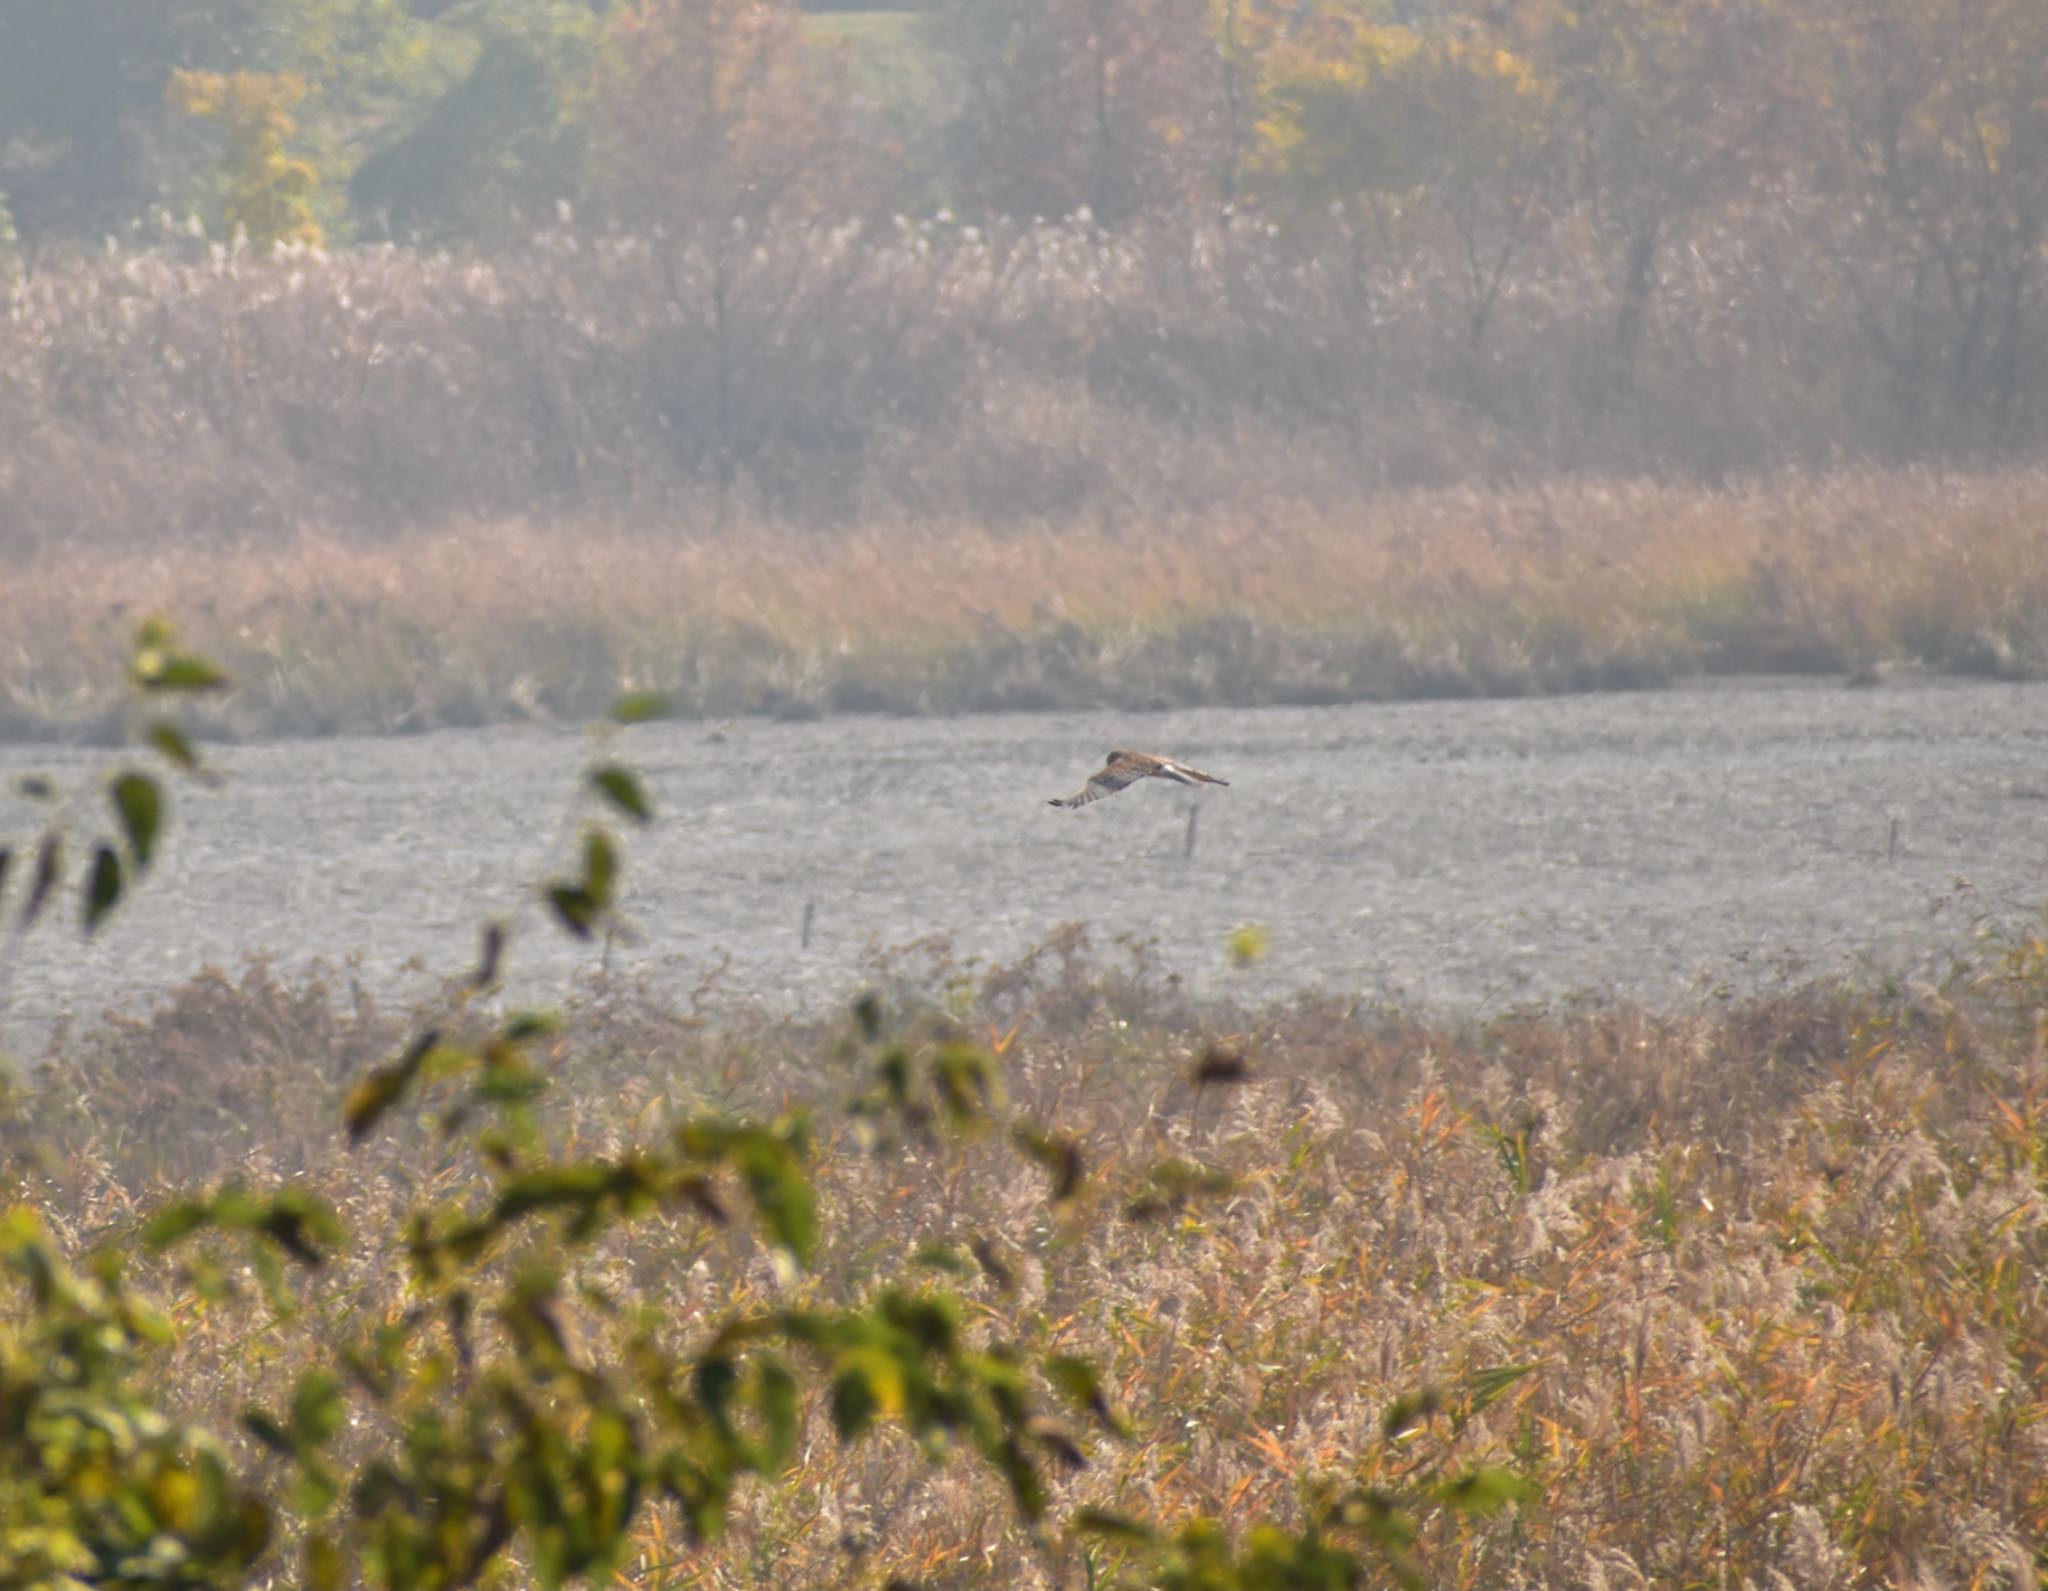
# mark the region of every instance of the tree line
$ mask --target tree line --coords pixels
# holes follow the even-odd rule
[[[1354,275],[1370,326],[1422,316],[1434,327],[1430,384],[1447,402],[1484,408],[1502,362],[1530,357],[1511,324],[1573,323],[1570,351],[1545,350],[1572,425],[1628,404],[1646,365],[1706,383],[1727,359],[1771,368],[1818,414],[1807,449],[2010,449],[2039,427],[2048,210],[2048,10],[2029,0],[1407,0],[936,0],[914,11],[807,10],[788,0],[171,0],[137,19],[123,0],[20,0],[0,16],[0,184],[31,262],[107,234],[146,237],[195,215],[212,236],[324,245],[379,241],[499,255],[560,224],[671,240],[707,255],[714,325],[763,230],[928,216],[994,230],[1077,218],[1106,236],[1193,239],[1254,223],[1271,254]],[[1271,311],[1249,287],[1240,311],[1250,323]]]

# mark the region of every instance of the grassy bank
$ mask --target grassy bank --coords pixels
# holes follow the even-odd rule
[[[521,717],[588,717],[624,689],[663,689],[682,714],[889,712],[1323,702],[1649,685],[1704,672],[1864,673],[1890,663],[2017,678],[2048,671],[2048,468],[1961,475],[1873,471],[1781,476],[1727,491],[1626,481],[1378,494],[1341,513],[1307,509],[1015,530],[900,525],[827,536],[761,524],[704,534],[687,525],[472,523],[380,541],[304,536],[260,550],[172,542],[149,550],[48,550],[20,561],[0,590],[0,733],[15,738],[83,731],[108,717],[120,683],[105,670],[108,629],[147,611],[170,612],[238,681],[221,727],[246,734],[393,731]]]
[[[770,1300],[856,1300],[924,1265],[943,1264],[970,1301],[973,1335],[1094,1356],[1128,1435],[1093,1442],[1089,1464],[1059,1484],[1047,1533],[1027,1537],[986,1473],[929,1466],[907,1440],[806,1441],[790,1474],[743,1493],[725,1540],[693,1548],[663,1508],[647,1513],[622,1582],[632,1586],[777,1584],[1080,1585],[1106,1567],[1056,1524],[1086,1503],[1168,1519],[1191,1511],[1286,1521],[1332,1476],[1388,1485],[1438,1460],[1508,1464],[1535,1480],[1540,1499],[1492,1520],[1436,1520],[1422,1542],[1431,1585],[2031,1584],[2048,1526],[2048,1241],[2041,1180],[2048,1163],[2048,944],[2023,943],[1938,992],[1821,987],[1717,1012],[1550,1009],[1456,1030],[1322,1001],[1254,1011],[1202,1005],[1098,961],[1071,935],[939,1002],[892,989],[888,1027],[918,1056],[963,1036],[996,1048],[1013,1100],[1077,1134],[1087,1173],[1082,1193],[1048,1221],[1041,1170],[977,1146],[932,1142],[874,1155],[837,1110],[858,1082],[850,1022],[700,1018],[643,989],[591,990],[556,1043],[544,1131],[562,1153],[620,1153],[693,1110],[822,1106],[816,1161],[829,1237],[811,1274],[781,1280],[745,1232],[668,1210],[620,1226],[586,1256],[590,1302],[562,1327],[575,1359],[602,1365],[650,1307],[665,1342],[699,1340],[725,1312]],[[284,986],[260,971],[178,990],[151,1019],[76,1041],[9,1104],[0,1165],[70,1248],[129,1241],[141,1211],[189,1184],[301,1174],[339,1206],[355,1239],[278,1317],[251,1279],[211,1301],[161,1260],[143,1266],[179,1329],[149,1372],[172,1408],[231,1434],[244,1404],[283,1406],[294,1376],[333,1342],[406,1309],[397,1213],[424,1194],[460,1205],[479,1172],[431,1131],[433,1109],[347,1153],[335,1124],[346,1085],[402,1042],[406,1024],[329,988]],[[1438,1388],[1444,1411],[1391,1442],[1380,1433],[1391,1403],[1418,1388]],[[1227,1173],[1229,1192],[1160,1197],[1165,1161]],[[1191,1087],[1192,1061],[1242,1056],[1248,1082]],[[230,1449],[262,1474],[245,1436]]]

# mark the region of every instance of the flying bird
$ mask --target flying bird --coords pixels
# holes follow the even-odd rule
[[[1182,763],[1144,753],[1114,749],[1108,756],[1105,766],[1091,777],[1079,791],[1065,799],[1053,798],[1048,804],[1064,808],[1077,808],[1114,793],[1143,778],[1158,777],[1186,785],[1211,784],[1227,786],[1228,782]]]

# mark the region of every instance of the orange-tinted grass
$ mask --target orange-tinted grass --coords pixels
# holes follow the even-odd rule
[[[955,991],[945,1015],[898,990],[888,1008],[911,1049],[1000,1033],[1012,1099],[1079,1136],[1089,1180],[1070,1208],[1047,1211],[1043,1170],[990,1139],[868,1153],[835,1110],[861,1075],[841,1024],[746,1016],[708,1026],[657,992],[610,990],[578,1012],[563,1046],[547,1131],[560,1151],[617,1153],[687,1111],[817,1101],[827,1244],[811,1275],[779,1280],[753,1241],[682,1212],[656,1212],[603,1238],[576,1278],[612,1298],[569,1323],[576,1353],[604,1367],[613,1333],[655,1321],[666,1345],[701,1343],[729,1310],[851,1298],[918,1276],[921,1247],[955,1252],[974,1339],[1086,1354],[1099,1363],[1128,1435],[1091,1434],[1089,1466],[1059,1481],[1043,1535],[1019,1528],[996,1481],[964,1460],[940,1468],[889,1435],[843,1450],[816,1402],[791,1472],[743,1493],[725,1540],[693,1545],[659,1507],[642,1515],[626,1585],[754,1584],[768,1564],[787,1582],[1025,1587],[1088,1583],[1108,1566],[1060,1525],[1076,1507],[1287,1522],[1323,1480],[1397,1487],[1426,1465],[1509,1464],[1538,1483],[1537,1502],[1489,1521],[1430,1520],[1421,1543],[1431,1585],[2019,1584],[2048,1525],[2048,1205],[2048,1065],[2040,1045],[2048,944],[2026,941],[1943,989],[1809,988],[1728,1008],[1536,1010],[1467,1030],[1321,1000],[1257,1012],[1198,1006],[1103,967],[1072,941]],[[340,1206],[357,1238],[279,1323],[256,1296],[203,1306],[168,1267],[149,1267],[185,1331],[149,1372],[171,1406],[231,1435],[246,1403],[280,1406],[298,1373],[404,1303],[398,1212],[408,1199],[477,1197],[474,1165],[431,1153],[432,1125],[397,1123],[351,1154],[333,1124],[340,1091],[406,1024],[260,974],[188,987],[152,1022],[76,1048],[16,1103],[8,1157],[25,1195],[73,1245],[130,1232],[138,1212],[184,1180],[302,1174]],[[1229,1170],[1236,1189],[1138,1220],[1129,1201],[1166,1156]],[[1191,1088],[1189,1063],[1213,1044],[1246,1058],[1244,1085]],[[1444,1411],[1390,1442],[1381,1423],[1397,1397],[1436,1387]],[[964,1259],[977,1236],[1004,1262],[1007,1280]]]

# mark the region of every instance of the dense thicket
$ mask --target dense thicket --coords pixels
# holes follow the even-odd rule
[[[804,12],[775,0],[651,0],[631,7],[493,0],[408,10],[390,0],[178,0],[149,29],[117,29],[100,7],[27,0],[0,18],[0,186],[12,192],[27,277],[0,337],[8,371],[0,523],[54,532],[134,526],[141,504],[176,524],[379,523],[555,505],[714,500],[785,517],[936,513],[1041,516],[1297,494],[1347,496],[1363,483],[1505,477],[1589,466],[1718,475],[1858,455],[1959,458],[2027,448],[2040,438],[2048,324],[2042,264],[2048,192],[2048,13],[2025,0],[1902,0],[1884,7],[1768,0],[1388,7],[1362,0],[951,0],[920,12]],[[80,241],[150,215],[144,252],[83,264]],[[179,239],[189,210],[209,236],[248,235],[245,253]]]

